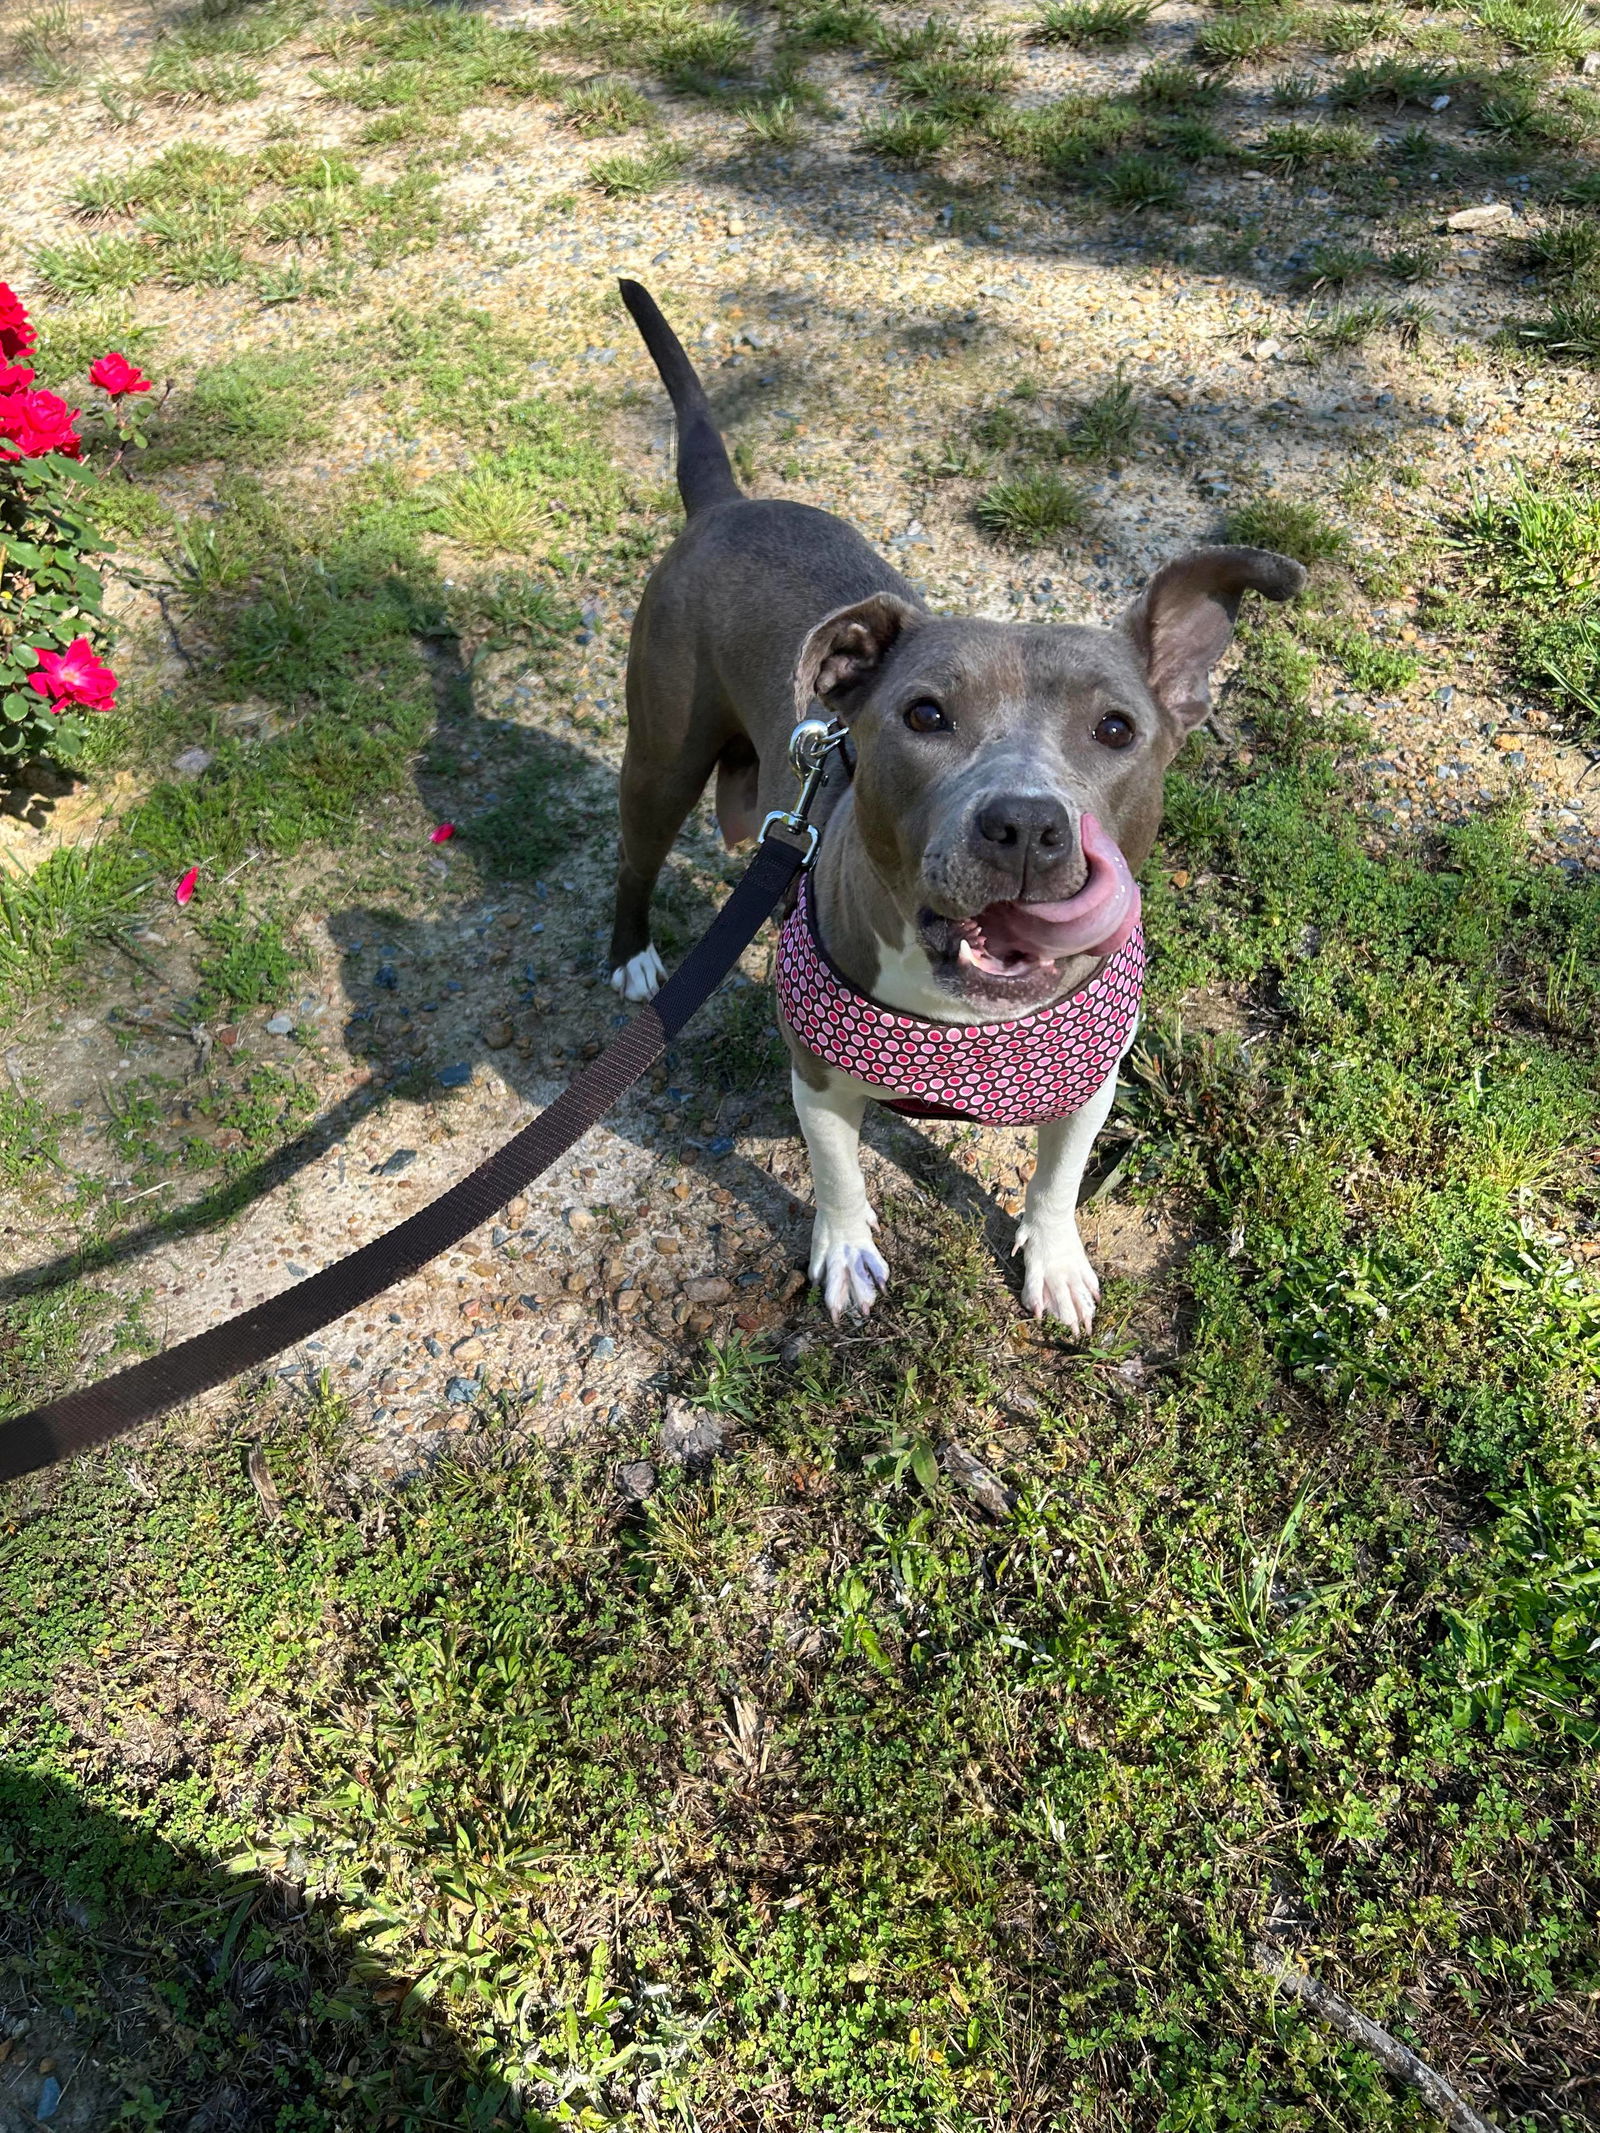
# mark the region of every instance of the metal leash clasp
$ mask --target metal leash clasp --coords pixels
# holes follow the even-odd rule
[[[798,723],[791,733],[788,750],[790,762],[801,781],[801,792],[793,810],[770,812],[761,825],[762,840],[777,826],[807,839],[802,866],[808,870],[815,860],[821,831],[808,818],[825,775],[828,756],[843,745],[848,730],[842,722],[811,717]]]

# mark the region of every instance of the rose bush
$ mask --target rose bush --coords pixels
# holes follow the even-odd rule
[[[37,332],[15,292],[0,282],[0,767],[46,756],[68,764],[80,751],[88,731],[85,714],[111,711],[115,701],[117,678],[95,653],[109,638],[96,559],[103,552],[90,517],[95,480],[82,463],[81,410],[35,384],[35,373],[24,360],[37,341]],[[95,417],[120,452],[145,441],[123,403],[150,390],[150,382],[124,355],[110,350],[90,367],[89,382],[107,397]]]

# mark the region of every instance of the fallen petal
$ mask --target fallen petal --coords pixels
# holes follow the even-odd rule
[[[452,839],[455,833],[455,824],[446,822],[436,826],[429,832],[429,841],[436,845],[444,843]]]
[[[174,890],[174,900],[180,906],[186,906],[193,897],[199,876],[199,867],[191,867],[180,879]]]

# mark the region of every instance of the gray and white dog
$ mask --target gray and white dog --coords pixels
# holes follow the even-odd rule
[[[614,987],[630,1002],[652,997],[666,973],[649,934],[652,887],[679,830],[715,772],[717,817],[730,849],[794,797],[788,743],[796,721],[824,710],[849,726],[854,775],[831,774],[814,819],[827,821],[817,864],[780,948],[780,1018],[793,1057],[792,1096],[811,1158],[817,1205],[809,1270],[831,1312],[868,1311],[887,1281],[858,1155],[867,1101],[915,1097],[894,1044],[960,1059],[969,1041],[1003,1082],[1038,1042],[1092,1062],[1093,1088],[1068,1093],[1074,1108],[1039,1122],[1038,1157],[1018,1232],[1025,1308],[1087,1333],[1100,1292],[1075,1219],[1083,1168],[1114,1099],[1117,1058],[1132,1040],[1142,948],[1120,1014],[1101,1016],[1096,1043],[1081,1044],[1071,1017],[1093,1012],[1104,977],[1138,948],[1135,873],[1150,854],[1161,814],[1164,769],[1210,706],[1209,675],[1228,645],[1246,589],[1280,602],[1298,591],[1305,573],[1281,554],[1235,546],[1189,550],[1158,570],[1115,627],[1012,624],[932,615],[915,590],[843,520],[801,503],[749,498],[739,490],[695,370],[646,290],[623,280],[621,292],[672,399],[678,427],[677,478],[688,522],[649,578],[633,625],[627,673],[628,734],[621,776],[621,851],[610,962]],[[852,1072],[877,1029],[890,1041],[890,1070]],[[843,1051],[828,1032],[835,1008],[855,1033]],[[977,1105],[966,1115],[1018,1117]]]

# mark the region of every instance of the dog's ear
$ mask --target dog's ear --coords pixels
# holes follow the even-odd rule
[[[835,611],[814,627],[805,641],[795,669],[795,722],[813,715],[812,700],[817,697],[837,716],[849,718],[863,689],[874,680],[887,654],[901,636],[921,619],[918,610],[894,594],[880,593]]]
[[[1230,642],[1242,594],[1253,589],[1274,602],[1289,599],[1301,589],[1307,575],[1301,565],[1278,553],[1246,547],[1217,547],[1188,551],[1159,569],[1123,616],[1122,627],[1140,657],[1151,693],[1185,735],[1210,713],[1210,673]]]

